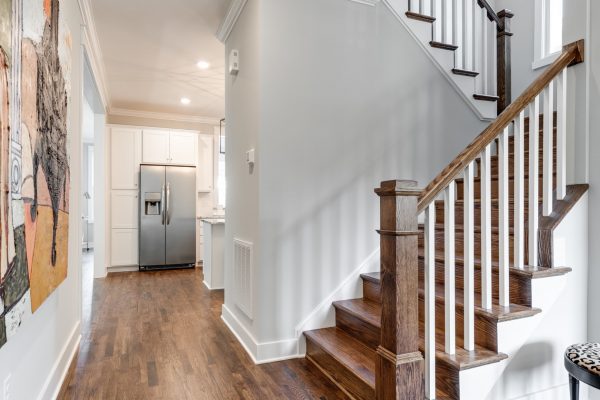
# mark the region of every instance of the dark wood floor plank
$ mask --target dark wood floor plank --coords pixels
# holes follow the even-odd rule
[[[133,400],[160,399],[257,399],[317,399],[338,400],[347,398],[342,391],[321,374],[310,367],[305,359],[292,360],[269,364],[255,365],[237,340],[220,319],[224,291],[208,291],[202,284],[202,269],[190,270],[111,274],[106,278],[93,281],[90,274],[92,265],[84,265],[84,296],[82,326],[82,339],[79,351],[71,366],[58,398],[62,400],[71,399]]]

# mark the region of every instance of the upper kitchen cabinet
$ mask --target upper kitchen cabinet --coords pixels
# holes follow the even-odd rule
[[[155,129],[144,129],[143,133],[142,148],[142,159],[144,163],[157,164],[186,165],[196,165],[197,143],[197,135],[195,132],[175,131]]]
[[[190,165],[196,165],[197,159],[197,141],[198,137],[197,133],[172,131],[170,134],[170,159],[169,163],[173,164]]]
[[[143,129],[142,152],[142,159],[144,163],[163,164],[167,164],[170,158],[169,149],[169,138],[170,132],[166,130]]]
[[[196,175],[197,179],[197,192],[212,192],[214,185],[213,167],[214,159],[213,137],[208,135],[201,135],[198,136],[198,167]]]
[[[137,190],[139,182],[139,168],[141,157],[141,129],[114,127],[111,130],[111,188],[115,190]]]

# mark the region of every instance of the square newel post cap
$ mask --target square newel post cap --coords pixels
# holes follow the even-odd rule
[[[379,188],[375,189],[375,193],[380,196],[419,196],[422,192],[422,188],[417,188],[417,181],[411,180],[391,180],[387,181],[382,181]]]

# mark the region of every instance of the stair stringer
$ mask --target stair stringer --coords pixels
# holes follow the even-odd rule
[[[451,69],[455,68],[454,53],[455,52],[431,47],[429,43],[432,39],[432,23],[410,19],[406,15],[408,1],[404,0],[383,0],[383,2],[409,33],[414,38],[451,85],[460,95],[465,102],[481,120],[488,121],[494,120],[497,116],[497,103],[493,102],[478,100],[473,97],[476,90],[476,78],[453,74]]]
[[[554,255],[555,265],[568,265],[573,271],[563,276],[536,279],[532,280],[532,291],[533,307],[540,308],[542,313],[530,318],[498,323],[498,351],[509,355],[508,359],[498,363],[460,372],[460,398],[466,400],[539,400],[562,400],[569,397],[568,388],[568,376],[564,369],[563,358],[565,349],[572,344],[587,341],[587,287],[588,265],[587,252],[588,234],[588,197],[586,193],[578,202],[553,233],[555,248]],[[582,398],[587,398],[584,392]]]

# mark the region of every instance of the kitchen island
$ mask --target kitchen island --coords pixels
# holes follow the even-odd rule
[[[210,290],[224,289],[224,239],[225,219],[219,218],[202,218],[204,240],[203,247],[203,264],[204,284]]]

